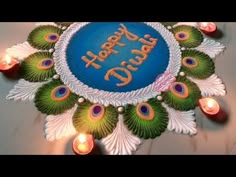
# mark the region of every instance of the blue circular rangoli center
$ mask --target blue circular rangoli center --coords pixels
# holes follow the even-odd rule
[[[78,80],[92,88],[112,92],[125,92],[132,91],[146,87],[151,84],[156,80],[157,76],[165,72],[169,62],[169,49],[167,43],[160,33],[153,28],[144,23],[134,22],[93,22],[86,25],[77,31],[71,38],[67,47],[66,53],[67,63],[71,72]]]

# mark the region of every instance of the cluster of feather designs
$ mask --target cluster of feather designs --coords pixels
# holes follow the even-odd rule
[[[59,23],[37,23],[35,29],[28,35],[28,41],[10,48],[5,52],[21,61],[20,73],[21,79],[9,93],[6,98],[16,100],[25,100],[34,101],[35,105],[39,111],[47,115],[45,125],[45,132],[47,140],[52,141],[68,136],[71,136],[81,132],[93,135],[95,139],[100,140],[104,145],[108,154],[132,154],[142,142],[143,139],[152,139],[157,137],[167,130],[185,134],[193,135],[197,133],[197,129],[194,114],[194,110],[198,105],[199,99],[206,96],[221,96],[225,95],[225,87],[220,78],[215,75],[215,67],[213,59],[224,50],[224,46],[218,42],[208,39],[202,34],[198,28],[197,23],[185,23],[181,22],[177,23],[167,22],[161,24],[171,32],[178,42],[182,55],[182,59],[179,72],[167,90],[148,100],[139,103],[122,106],[104,105],[94,102],[72,92],[67,85],[62,82],[54,67],[54,63],[53,54],[55,50],[54,47],[62,34],[72,23],[61,22]]]

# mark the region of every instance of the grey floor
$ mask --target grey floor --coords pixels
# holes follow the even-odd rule
[[[153,140],[148,140],[143,143],[135,154],[221,154],[236,154],[236,81],[235,77],[236,71],[236,23],[217,23],[219,29],[223,32],[223,36],[217,40],[221,41],[228,49],[216,59],[216,73],[225,82],[227,89],[227,95],[223,97],[218,97],[216,98],[229,115],[229,120],[227,124],[217,124],[209,120],[197,109],[196,113],[198,129],[198,134],[193,137],[178,134],[171,132],[166,132],[162,134],[162,136]],[[36,110],[33,103],[29,102],[17,102],[5,100],[5,97],[18,81],[14,80],[10,80],[6,78],[0,73],[0,154],[72,154],[71,145],[72,137],[65,138],[61,140],[53,142],[47,142],[44,138],[43,129],[45,116]],[[34,27],[34,23],[0,23],[0,57],[4,54],[5,49],[13,45],[24,42],[26,40],[29,33]]]

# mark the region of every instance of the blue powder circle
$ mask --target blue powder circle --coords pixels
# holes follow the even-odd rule
[[[75,77],[82,82],[92,88],[112,92],[127,92],[143,88],[153,83],[159,74],[164,73],[169,63],[169,49],[167,43],[158,31],[144,23],[134,22],[93,22],[83,27],[73,35],[67,47],[66,54],[67,62],[70,70]],[[86,62],[82,60],[82,56],[86,56],[89,60],[93,59],[86,54],[89,51],[98,56],[99,52],[103,50],[101,46],[108,41],[109,36],[114,36],[114,32],[120,32],[117,28],[121,28],[120,24],[123,24],[127,27],[128,31],[136,35],[140,38],[143,38],[147,34],[154,38],[158,39],[157,44],[148,55],[148,57],[141,65],[137,66],[130,63],[128,59],[135,59],[136,55],[131,53],[132,49],[140,50],[144,44],[139,41],[129,41],[124,34],[121,38],[119,42],[126,45],[122,47],[116,44],[113,49],[119,52],[118,54],[111,53],[103,62],[97,60],[94,62],[102,67],[100,69],[96,69],[92,66],[86,67]],[[128,63],[139,70],[135,71],[129,71],[132,76],[132,81],[128,84],[124,86],[117,86],[118,83],[122,83],[122,81],[111,75],[109,81],[105,80],[105,75],[110,69],[118,67],[127,69]],[[128,76],[122,71],[117,71],[117,73],[124,77]],[[125,66],[120,66],[123,61],[127,63]]]

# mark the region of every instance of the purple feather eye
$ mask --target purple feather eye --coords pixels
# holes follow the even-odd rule
[[[184,41],[189,39],[190,35],[189,33],[184,31],[181,31],[175,34],[175,38],[179,41]]]
[[[178,37],[182,39],[186,37],[185,33],[180,33],[179,32]]]
[[[38,68],[43,70],[47,70],[52,68],[54,66],[54,62],[53,59],[47,58],[46,59],[42,59],[38,64]]]
[[[144,114],[148,114],[149,111],[147,106],[143,105],[142,107],[141,105],[140,111]]]
[[[63,85],[61,86],[59,86],[53,89],[51,93],[51,98],[56,101],[60,101],[64,100],[68,98],[70,94],[70,92],[69,88]]]
[[[47,42],[52,43],[56,43],[59,39],[60,36],[56,33],[48,33],[50,34],[46,34],[44,38]]]
[[[58,36],[54,34],[50,35],[49,34],[48,38],[53,41],[56,40],[57,40]]]
[[[152,120],[154,118],[155,114],[153,108],[147,103],[141,103],[139,104],[138,104],[136,109],[137,115],[141,118],[145,120]]]
[[[98,104],[94,104],[96,105],[91,106],[88,111],[88,114],[91,120],[96,121],[97,121],[103,118],[105,113],[105,109],[103,105]]]
[[[94,109],[92,110],[94,115],[98,115],[100,113],[102,109],[100,105],[98,105],[92,108]]]
[[[184,57],[182,60],[182,65],[189,68],[196,68],[198,66],[198,62],[195,58],[191,57]]]
[[[189,95],[189,91],[187,85],[183,83],[179,82],[174,82],[171,86],[170,90],[172,93],[173,94],[177,97],[182,98],[187,98]]]
[[[177,91],[179,93],[183,93],[184,89],[182,85],[180,84],[176,84],[174,87],[175,91]]]

